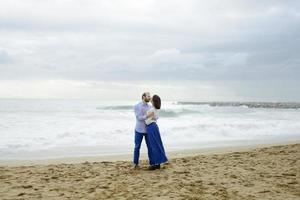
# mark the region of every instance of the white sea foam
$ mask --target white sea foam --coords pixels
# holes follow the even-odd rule
[[[15,159],[42,158],[72,156],[131,153],[133,145],[135,118],[133,111],[134,102],[108,102],[73,100],[0,100],[0,159]],[[163,140],[167,150],[208,147],[209,146],[223,146],[231,144],[256,143],[266,143],[270,141],[282,141],[296,139],[300,139],[300,109],[264,108],[249,107],[241,105],[212,106],[208,104],[184,104],[168,102],[163,102],[160,118],[158,122]]]

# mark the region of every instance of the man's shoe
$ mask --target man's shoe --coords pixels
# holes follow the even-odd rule
[[[157,165],[152,165],[148,167],[148,170],[153,170],[157,169],[156,166]]]
[[[139,169],[139,165],[134,165],[133,168],[134,169],[136,170]]]
[[[160,169],[160,163],[159,165],[155,165],[156,170],[157,169]]]

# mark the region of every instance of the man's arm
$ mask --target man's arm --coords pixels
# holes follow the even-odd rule
[[[137,119],[142,121],[146,120],[147,116],[146,117],[146,113],[143,113],[141,108],[139,106],[135,106],[134,108],[135,114]]]

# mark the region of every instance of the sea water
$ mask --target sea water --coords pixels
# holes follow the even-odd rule
[[[107,101],[85,100],[0,100],[0,159],[41,159],[65,157],[90,156],[120,154],[131,154],[134,146],[134,133],[135,119],[133,107],[139,101]],[[167,102],[163,101],[158,124],[165,147],[167,152],[197,148],[218,147],[291,141],[300,139],[300,103],[272,103],[244,102]],[[143,143],[142,152],[146,152],[145,142]]]

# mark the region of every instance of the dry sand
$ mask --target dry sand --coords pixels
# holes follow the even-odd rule
[[[186,156],[171,159],[159,170],[147,171],[147,161],[143,159],[140,169],[134,171],[130,161],[88,162],[68,164],[38,164],[23,166],[0,166],[0,199],[99,199],[213,199],[269,199],[276,200],[300,199],[300,143],[296,144],[281,145],[227,153],[214,153],[203,155]]]

